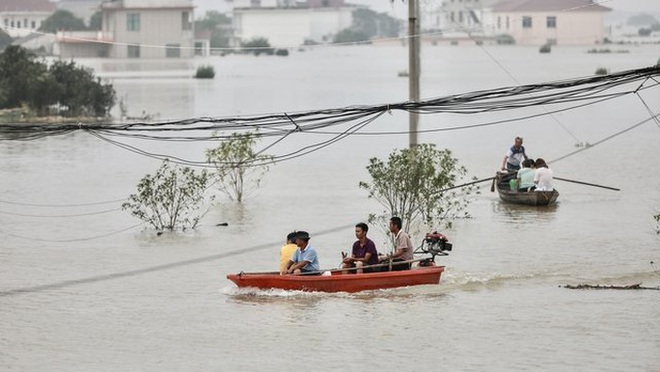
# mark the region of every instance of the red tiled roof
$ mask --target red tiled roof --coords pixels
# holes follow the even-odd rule
[[[56,9],[56,5],[48,0],[0,0],[0,12],[32,11],[37,12],[54,12]]]
[[[532,12],[536,11],[573,12],[601,12],[610,11],[611,9],[594,3],[594,0],[505,0],[497,3],[493,6],[494,12],[520,12],[525,11]]]

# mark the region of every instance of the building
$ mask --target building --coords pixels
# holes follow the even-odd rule
[[[57,37],[59,53],[62,57],[99,57],[122,58],[193,58],[195,44],[193,24],[193,5],[192,0],[106,0],[101,3],[102,19],[102,30],[87,32],[58,32]]]
[[[604,23],[604,14],[611,10],[595,3],[591,0],[505,0],[495,4],[492,9],[492,23],[491,32],[497,34],[508,34],[520,45],[542,45],[546,44],[569,45],[590,45],[602,43],[606,35],[606,31]]]
[[[0,0],[0,24],[5,32],[10,36],[14,38],[26,37],[39,29],[43,21],[55,12],[56,6],[48,0]]]
[[[273,47],[293,47],[309,43],[318,43],[329,42],[340,31],[351,26],[352,22],[352,13],[356,6],[345,4],[343,0],[320,0],[307,3],[296,3],[283,0],[253,0],[250,7],[235,7],[233,11],[233,19],[234,37],[231,44],[238,46],[243,42],[260,37],[266,38]]]

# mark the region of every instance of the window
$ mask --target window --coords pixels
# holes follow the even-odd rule
[[[36,22],[34,21],[31,22],[31,27],[32,29],[36,29],[37,28],[36,26]]]
[[[24,24],[24,28],[28,28],[28,19],[24,19],[24,23],[22,24]]]
[[[530,16],[523,16],[522,19],[522,27],[525,28],[531,28],[532,26],[532,17]]]
[[[459,11],[458,13],[459,17],[458,16],[459,20],[459,24],[460,22],[462,25],[463,21],[463,11]]]
[[[6,17],[4,20],[4,24],[5,26],[9,26],[9,21]]]
[[[453,11],[452,11],[450,15],[450,18],[451,22],[455,22],[455,15]]]
[[[179,58],[180,56],[180,44],[166,44],[166,57],[171,58]]]
[[[508,30],[510,26],[510,20],[508,15],[506,18],[506,29]]]
[[[556,28],[556,16],[548,16],[546,20],[547,29],[548,28]]]
[[[127,31],[140,31],[140,14],[138,13],[128,13],[127,16]]]
[[[501,18],[499,15],[497,18],[497,29],[500,30],[501,28]]]
[[[138,45],[128,45],[127,48],[127,57],[130,58],[140,58],[140,46]]]
[[[188,12],[182,12],[181,15],[181,26],[182,30],[192,30],[192,23],[190,19],[190,13]]]

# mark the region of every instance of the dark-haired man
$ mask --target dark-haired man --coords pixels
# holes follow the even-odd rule
[[[350,273],[357,272],[357,274],[361,274],[364,272],[372,272],[374,268],[369,268],[363,269],[363,266],[378,264],[378,255],[375,243],[367,237],[368,225],[364,223],[359,223],[355,225],[355,235],[357,240],[352,247],[352,252],[350,256],[343,259],[342,268],[346,269],[355,267],[356,271],[351,271],[345,270],[344,273]]]
[[[299,275],[307,273],[319,273],[320,268],[317,253],[313,247],[309,243],[310,237],[308,233],[304,231],[298,231],[296,235],[296,244],[298,248],[294,253],[292,257],[287,264],[285,273],[290,274]]]
[[[394,252],[384,256],[380,256],[379,259],[381,262],[391,260],[392,262],[392,271],[407,270],[411,268],[411,262],[397,264],[398,262],[411,261],[415,258],[413,254],[414,248],[411,240],[406,232],[402,230],[402,220],[398,217],[391,217],[389,224],[389,229],[391,233],[395,235],[395,247]]]

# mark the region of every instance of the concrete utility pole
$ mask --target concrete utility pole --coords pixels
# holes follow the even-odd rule
[[[409,4],[409,22],[408,26],[409,44],[409,101],[414,102],[419,102],[420,98],[420,87],[419,83],[420,75],[420,25],[418,0],[408,0]],[[419,116],[417,112],[409,112],[409,145],[411,148],[417,145],[417,135]]]

